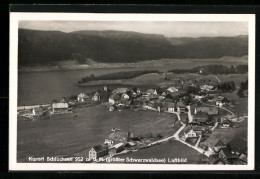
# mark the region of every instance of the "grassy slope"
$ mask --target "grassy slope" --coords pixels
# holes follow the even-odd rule
[[[73,119],[72,115],[62,115],[58,116],[54,119],[48,120],[39,120],[34,123],[30,123],[26,121],[18,121],[18,162],[26,162],[26,158],[30,156],[40,157],[41,156],[51,156],[72,154],[84,150],[88,150],[93,146],[104,142],[106,134],[114,127],[126,130],[128,129],[128,122],[129,124],[129,130],[138,135],[149,133],[165,135],[172,134],[173,132],[171,126],[177,118],[174,114],[166,114],[162,113],[160,114],[150,111],[145,111],[135,112],[130,110],[118,112],[120,111],[109,112],[104,106],[100,105],[91,107],[78,109],[76,112],[79,116]]]

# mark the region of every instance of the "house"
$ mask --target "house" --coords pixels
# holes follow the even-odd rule
[[[239,155],[239,159],[240,159],[242,164],[247,164],[247,155],[242,153],[242,154]]]
[[[108,150],[108,154],[111,155],[113,155],[120,152],[124,150],[124,145],[126,145],[122,142],[119,143],[113,146]]]
[[[53,113],[64,113],[68,112],[68,103],[53,103],[52,107],[53,109]]]
[[[151,95],[149,94],[158,95],[157,90],[155,89],[148,89],[146,92],[146,94]]]
[[[108,92],[109,90],[107,85],[105,84],[103,88],[104,91]]]
[[[114,144],[122,142],[125,143],[127,143],[128,137],[128,133],[120,130],[116,131],[110,131],[106,137],[106,139],[113,140],[114,142]]]
[[[198,112],[193,116],[193,120],[197,122],[198,123],[203,124],[207,122],[208,120],[208,114],[204,112]]]
[[[187,142],[189,144],[193,146],[195,146],[199,138],[198,136],[194,137],[190,137],[186,138],[185,142]]]
[[[213,89],[215,87],[211,85],[203,85],[199,87],[201,88],[200,89],[203,91],[209,91]]]
[[[33,116],[42,116],[43,112],[43,109],[39,107],[34,107],[32,111]]]
[[[214,152],[218,152],[220,149],[225,147],[224,143],[217,138],[216,136],[213,135],[209,136],[206,140],[206,141],[200,143],[201,147],[205,149],[206,148],[209,150],[207,151]]]
[[[205,130],[206,129],[202,126],[193,126],[192,128],[194,132],[198,135],[202,135],[202,134]]]
[[[114,142],[114,141],[109,139],[105,139],[105,140],[104,144],[110,146],[112,146]]]
[[[214,154],[212,156],[211,154],[208,158],[208,162],[209,164],[220,165],[225,165],[225,162],[221,160],[218,156],[219,155]]]
[[[84,93],[80,93],[77,97],[78,102],[85,102],[91,98],[86,94]]]
[[[133,104],[133,100],[122,99],[124,100],[120,100],[117,105],[118,106],[127,107],[131,107],[129,106]]]
[[[137,143],[132,141],[130,141],[126,143],[124,147],[127,148],[131,148],[137,146]]]
[[[91,159],[95,160],[99,158],[103,157],[108,154],[108,147],[105,145],[97,145],[90,149],[89,154],[89,159]]]
[[[228,120],[225,120],[221,122],[221,127],[223,128],[227,128],[235,126],[234,125],[232,121]]]
[[[123,93],[125,94],[122,94],[121,98],[125,99],[129,99],[130,97],[127,93]]]
[[[174,87],[169,87],[167,90],[168,92],[173,93],[178,91],[178,89]]]
[[[150,95],[149,93],[147,97],[150,99],[158,99],[159,96],[156,94],[150,93]]]
[[[204,95],[194,95],[194,99],[200,100],[204,98],[206,96]]]
[[[93,101],[100,101],[100,96],[99,92],[96,92],[92,98]]]
[[[119,101],[120,97],[121,96],[117,93],[112,93],[114,94],[110,95],[109,99],[109,103],[114,104]]]
[[[111,112],[115,110],[115,108],[112,104],[109,108],[110,113]]]
[[[178,102],[177,101],[176,107],[177,105],[177,110],[179,113],[183,113],[186,112],[186,107],[183,103],[182,101]]]
[[[194,131],[191,126],[187,126],[183,129],[184,131],[184,140],[185,140],[190,137],[197,137],[197,135]]]
[[[167,107],[167,111],[170,112],[175,112],[176,107],[176,103],[171,102],[173,103],[168,103]]]
[[[223,106],[228,104],[231,102],[226,98],[227,97],[219,96],[216,101],[216,105],[219,106]]]
[[[227,164],[232,164],[236,162],[237,162],[238,156],[235,155],[231,153],[231,151],[227,148],[224,148],[220,149],[220,150],[218,154],[219,158],[225,162]]]
[[[197,114],[197,112],[203,112],[208,114],[209,115],[218,115],[219,113],[218,108],[214,107],[202,106],[198,106],[200,107],[195,107],[194,112],[194,114]]]
[[[179,99],[178,95],[176,95],[172,93],[168,93],[165,97],[166,99],[170,99],[175,102],[179,101]]]

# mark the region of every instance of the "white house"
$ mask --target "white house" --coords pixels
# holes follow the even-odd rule
[[[84,102],[90,99],[90,97],[84,93],[80,93],[77,97],[78,102]]]
[[[179,91],[178,90],[178,89],[174,87],[170,87],[166,90],[172,93]]]
[[[34,107],[32,111],[33,116],[41,116],[43,113],[43,109],[38,107]]]
[[[168,106],[168,112],[174,112],[176,107],[175,103],[169,103]]]
[[[200,89],[203,91],[209,91],[213,89],[215,87],[211,85],[203,85],[199,87],[201,88]]]
[[[197,137],[197,135],[195,131],[190,127],[192,126],[186,126],[184,130],[184,136],[185,140],[190,137]]]
[[[217,99],[216,104],[217,106],[221,106],[220,107],[225,105],[229,103],[230,102],[227,98],[223,96],[219,96]]]
[[[125,99],[129,99],[130,97],[127,93],[123,93],[125,94],[122,94],[121,98]]]
[[[112,146],[114,142],[112,141],[114,140],[106,139],[105,140],[104,144],[109,145],[107,146]]]
[[[108,154],[108,150],[107,146],[97,145],[90,149],[89,154],[89,159],[91,159],[95,160],[101,157],[103,157]]]
[[[55,103],[52,105],[53,111],[53,113],[64,113],[68,112],[68,103]]]
[[[100,95],[97,91],[92,98],[93,101],[100,101]]]

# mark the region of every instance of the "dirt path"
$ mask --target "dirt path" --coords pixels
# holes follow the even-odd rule
[[[213,75],[209,75],[213,77],[220,83],[221,81],[219,78]]]

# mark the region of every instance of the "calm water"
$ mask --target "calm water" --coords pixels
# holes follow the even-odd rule
[[[63,96],[69,96],[73,94],[77,94],[81,92],[90,92],[101,88],[101,86],[77,87],[74,83],[78,80],[85,76],[92,74],[98,75],[115,72],[122,71],[126,71],[137,70],[133,68],[118,69],[99,69],[77,70],[56,71],[38,72],[34,72],[18,73],[18,106],[24,105],[28,105],[50,103],[54,99],[60,100]]]
[[[102,87],[100,86],[77,87],[74,83],[83,77],[93,74],[97,76],[99,75],[116,72],[122,71],[145,70],[149,70],[156,69],[162,71],[166,71],[170,69],[183,68],[192,68],[195,66],[214,64],[221,64],[221,61],[211,60],[190,61],[186,60],[178,60],[174,63],[168,64],[158,64],[158,66],[150,66],[134,68],[106,68],[94,69],[76,70],[56,71],[38,72],[34,72],[18,73],[18,106],[27,105],[31,105],[49,103],[54,99],[60,100],[62,97],[67,96],[67,97],[73,94],[77,94],[81,92],[89,92],[94,91]],[[230,61],[226,60],[224,65],[234,65],[234,61]]]

